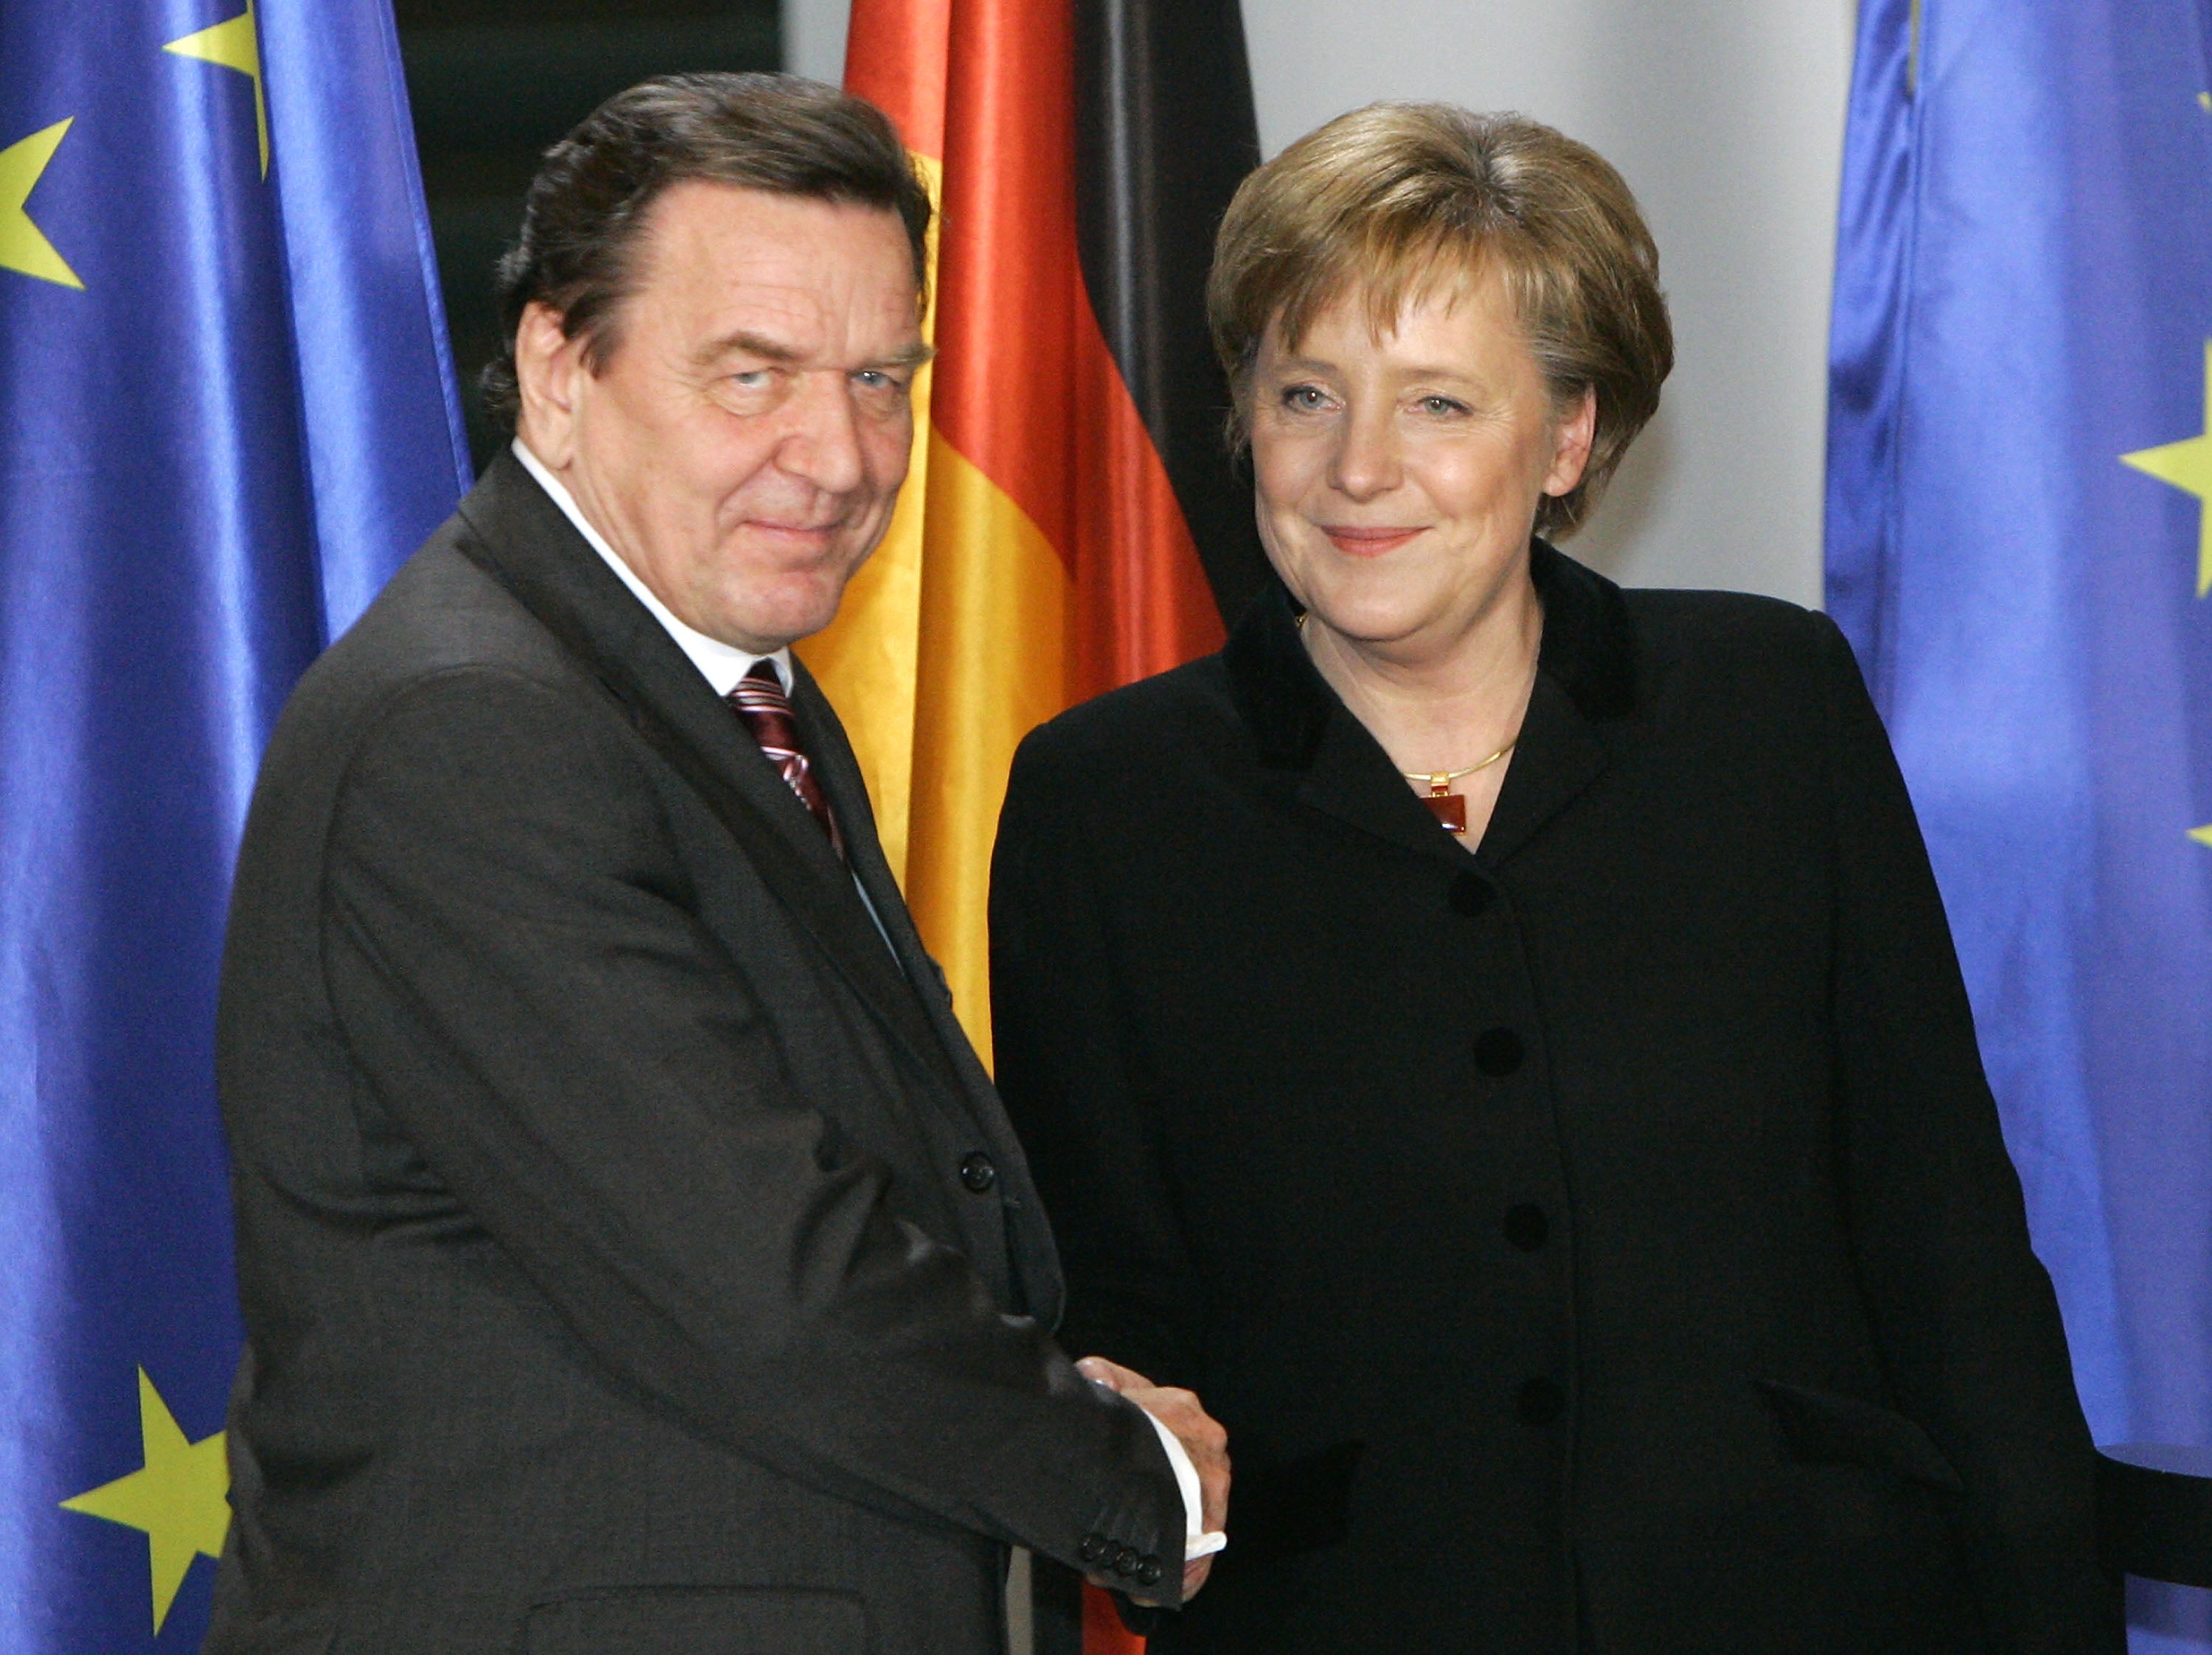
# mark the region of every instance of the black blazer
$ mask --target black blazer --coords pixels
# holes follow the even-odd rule
[[[1006,1543],[1073,1561],[1089,1535],[1179,1561],[1183,1511],[1165,1457],[1141,1412],[1085,1382],[1046,1335],[1061,1297],[1056,1258],[1021,1155],[880,857],[862,783],[833,713],[802,670],[796,712],[890,949],[823,834],[699,674],[513,458],[506,455],[291,698],[266,755],[242,852],[222,979],[219,1055],[248,1344],[229,1420],[234,1519],[207,1650],[460,1654],[754,1652],[958,1653],[999,1647]]]
[[[1521,743],[1477,853],[1448,836],[1307,660],[1281,589],[1265,596],[1219,655],[1083,706],[1033,734],[1018,755],[996,852],[993,918],[998,1077],[1060,1234],[1073,1338],[1200,1392],[1228,1429],[1239,1477],[1219,1572],[1158,1646],[1172,1651],[1792,1652],[2118,1651],[2118,1587],[2094,1558],[2091,1458],[2051,1291],[2030,1246],[1943,917],[1902,782],[1845,643],[1826,618],[1758,597],[1619,589],[1538,543],[1531,556],[1545,617],[1539,674]]]

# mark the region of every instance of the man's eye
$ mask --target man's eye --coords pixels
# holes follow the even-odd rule
[[[896,391],[902,387],[902,383],[896,375],[883,370],[861,370],[853,375],[854,383],[864,389],[876,391]]]

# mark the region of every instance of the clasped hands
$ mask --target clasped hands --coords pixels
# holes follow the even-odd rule
[[[1087,1378],[1139,1405],[1173,1434],[1183,1447],[1199,1476],[1203,1531],[1211,1533],[1224,1530],[1231,1472],[1224,1428],[1206,1413],[1194,1392],[1178,1388],[1156,1386],[1147,1377],[1102,1357],[1091,1356],[1076,1362],[1077,1369]],[[1210,1555],[1188,1561],[1183,1567],[1182,1597],[1187,1600],[1201,1587],[1209,1575],[1213,1560]],[[1126,1594],[1140,1605],[1157,1606],[1158,1602],[1121,1579],[1091,1572],[1087,1577],[1094,1585]]]

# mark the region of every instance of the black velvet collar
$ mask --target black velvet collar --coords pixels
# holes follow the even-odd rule
[[[1544,613],[1538,671],[1561,689],[1585,718],[1595,720],[1622,717],[1633,707],[1637,688],[1633,630],[1621,591],[1613,582],[1580,565],[1539,538],[1531,541],[1531,573]],[[1339,699],[1312,664],[1297,634],[1296,606],[1281,583],[1273,580],[1248,609],[1222,652],[1231,696],[1256,742],[1263,761],[1275,767],[1310,767]]]

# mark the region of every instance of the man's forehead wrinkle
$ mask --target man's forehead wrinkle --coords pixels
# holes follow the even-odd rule
[[[671,365],[690,375],[712,375],[732,364],[843,372],[917,367],[928,357],[918,330],[902,230],[828,204],[694,183],[674,187],[655,209],[629,309],[659,336]]]
[[[738,327],[708,341],[692,354],[694,363],[703,367],[734,355],[784,366],[805,367],[815,354],[805,347],[747,327]],[[915,339],[878,352],[866,354],[852,366],[890,368],[917,368],[934,358],[934,348],[924,341]]]
[[[708,342],[695,353],[695,360],[704,365],[735,353],[780,364],[789,365],[802,362],[808,353],[797,345],[747,328],[738,328]]]

